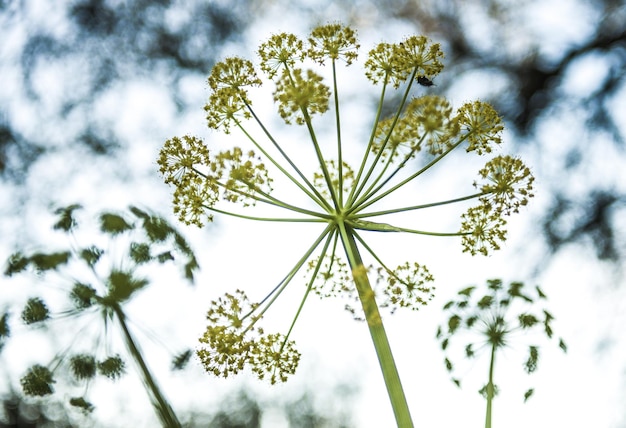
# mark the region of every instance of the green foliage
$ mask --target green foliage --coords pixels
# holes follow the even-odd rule
[[[51,394],[55,391],[52,385],[55,381],[51,371],[46,367],[39,365],[35,365],[30,368],[25,376],[21,380],[22,389],[26,395],[33,396],[43,396]]]
[[[175,356],[172,362],[172,370],[181,370],[185,368],[189,362],[193,354],[193,350],[186,350]]]
[[[131,230],[133,226],[127,222],[125,218],[119,215],[111,213],[104,213],[100,215],[100,230],[103,232],[108,233],[114,236]]]
[[[57,230],[61,230],[67,232],[71,231],[73,228],[77,226],[77,222],[74,216],[74,211],[82,208],[82,206],[78,204],[74,204],[64,207],[58,208],[54,213],[59,216],[58,221],[53,225],[53,229]]]
[[[59,252],[50,253],[46,254],[42,253],[37,253],[33,254],[30,258],[30,262],[36,269],[40,271],[55,270],[60,266],[66,264],[69,260],[71,255],[71,251],[63,251]]]
[[[0,352],[1,352],[4,346],[6,339],[10,337],[11,333],[11,331],[8,320],[9,320],[9,314],[10,313],[6,312],[0,317]]]
[[[95,266],[100,259],[104,253],[104,251],[92,245],[91,247],[80,250],[79,256],[84,262],[91,267]]]
[[[96,371],[96,361],[93,355],[84,354],[80,354],[74,356],[70,358],[70,366],[72,373],[77,380],[89,380],[95,377]]]
[[[101,375],[113,380],[119,379],[125,372],[126,365],[119,355],[109,357],[101,361],[97,364],[98,371]]]
[[[75,283],[70,292],[70,299],[73,303],[75,308],[81,310],[89,308],[97,302],[97,294],[96,289],[86,284],[79,283]]]
[[[134,277],[132,273],[115,270],[110,272],[106,282],[108,294],[104,296],[103,301],[110,305],[121,303],[127,300],[137,291],[142,289],[149,284],[149,280]]]
[[[9,277],[15,274],[24,271],[28,267],[29,263],[29,258],[26,257],[19,252],[18,252],[11,255],[7,262],[7,266],[4,271],[4,275]]]
[[[27,302],[21,314],[22,319],[25,324],[33,324],[45,321],[50,317],[49,311],[45,303],[42,299],[38,298],[30,298]]]
[[[80,409],[86,413],[91,413],[95,408],[92,403],[89,402],[84,399],[84,397],[73,397],[69,399],[69,404],[72,406]]]

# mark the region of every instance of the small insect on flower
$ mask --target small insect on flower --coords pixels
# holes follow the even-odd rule
[[[424,76],[418,76],[417,81],[421,86],[430,87],[430,86],[434,86],[434,84],[431,80]]]

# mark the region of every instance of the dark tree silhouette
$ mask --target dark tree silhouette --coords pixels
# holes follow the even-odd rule
[[[21,183],[28,173],[30,166],[41,156],[56,149],[56,144],[84,146],[92,155],[113,155],[123,143],[112,128],[93,113],[95,104],[106,96],[116,83],[133,78],[151,79],[175,88],[182,77],[191,73],[207,74],[220,48],[226,41],[236,39],[243,25],[247,2],[237,2],[236,6],[223,7],[214,2],[185,2],[183,8],[168,0],[123,2],[115,5],[105,0],[81,0],[57,4],[50,14],[51,25],[34,18],[37,14],[24,2],[11,2],[0,4],[0,17],[4,34],[20,43],[19,32],[27,33],[22,45],[0,57],[0,67],[8,71],[3,84],[12,88],[11,96],[0,101],[0,177]],[[49,108],[44,107],[52,92],[58,90],[41,84],[39,70],[52,67],[63,67],[63,81],[57,82],[62,90]],[[61,143],[50,142],[50,129],[65,128]],[[20,109],[24,104],[32,108],[26,119]],[[184,109],[182,101],[177,99],[178,108]],[[171,97],[178,97],[173,89]]]

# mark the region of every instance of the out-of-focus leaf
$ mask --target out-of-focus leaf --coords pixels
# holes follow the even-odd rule
[[[61,251],[47,254],[41,253],[37,253],[33,254],[30,258],[30,263],[36,267],[40,271],[56,270],[60,265],[67,264],[70,258],[71,254],[69,251]]]
[[[187,263],[186,263],[184,268],[185,272],[185,278],[190,282],[193,284],[195,278],[194,277],[194,272],[199,269],[199,266],[195,258],[194,258]]]
[[[73,215],[74,211],[83,207],[78,204],[73,204],[66,207],[58,208],[55,212],[59,217],[58,221],[53,225],[53,229],[58,230],[62,230],[66,232],[70,231],[76,227],[77,223]]]
[[[529,346],[529,352],[527,361],[525,363],[525,369],[527,373],[531,373],[535,371],[537,367],[537,366],[539,355],[538,347],[536,346]]]
[[[547,299],[547,297],[545,293],[541,290],[539,286],[537,286],[535,287],[538,294],[539,298],[543,299]]]
[[[176,356],[174,358],[172,362],[172,370],[180,370],[184,369],[190,360],[192,355],[192,351],[191,350],[187,350],[183,352],[182,352]]]
[[[159,216],[151,215],[136,207],[133,206],[129,207],[131,212],[142,220],[142,226],[151,242],[163,242],[168,238],[173,231],[173,229],[166,220]]]
[[[96,291],[94,288],[89,285],[77,282],[74,285],[70,293],[70,298],[74,304],[75,308],[82,310],[91,307],[95,303]]]
[[[471,295],[474,289],[476,289],[476,287],[474,286],[470,286],[458,292],[459,295],[468,296],[466,297],[471,297]]]
[[[516,297],[520,297],[521,298],[529,303],[533,303],[533,299],[522,293],[521,291],[524,286],[524,283],[520,282],[512,282],[510,285],[509,290],[508,292],[510,296]]]
[[[125,364],[121,357],[117,356],[113,356],[106,359],[98,363],[98,370],[100,374],[112,380],[115,380],[121,377],[125,372]]]
[[[524,402],[528,402],[527,401],[534,393],[534,389],[532,388],[530,389],[528,389],[524,394]]]
[[[172,255],[171,251],[166,251],[162,253],[161,253],[156,256],[156,258],[159,262],[160,263],[164,263],[168,261],[172,261],[175,260],[173,255]]]
[[[146,279],[134,278],[131,273],[115,270],[110,273],[107,283],[108,291],[107,298],[116,303],[120,303],[130,298],[133,293],[143,288],[150,282]]]
[[[46,367],[39,365],[34,365],[29,369],[27,373],[20,381],[24,393],[29,396],[43,396],[51,394],[54,392],[52,385],[55,381],[50,370]]]
[[[91,355],[83,354],[73,356],[70,360],[70,367],[72,372],[74,376],[77,380],[86,380],[94,378],[96,371],[96,363],[95,358]]]
[[[149,245],[145,243],[132,242],[130,246],[130,252],[129,254],[132,260],[137,264],[143,264],[149,262],[152,258],[151,254],[151,249]]]
[[[108,233],[112,235],[117,235],[125,232],[129,230],[133,229],[133,226],[126,221],[122,216],[116,214],[110,213],[104,213],[100,215],[100,228],[102,232]]]
[[[521,327],[524,329],[530,328],[539,323],[539,319],[533,315],[531,314],[520,314],[518,318]]]
[[[0,319],[0,338],[7,337],[11,336],[10,335],[10,328],[8,324],[8,319],[9,315],[8,313],[4,313]]]
[[[486,295],[480,299],[477,303],[478,308],[483,309],[489,308],[493,302],[493,296],[489,295]]]
[[[80,258],[86,262],[89,266],[93,267],[100,259],[104,251],[94,246],[80,250]]]
[[[467,328],[471,329],[476,322],[479,318],[478,316],[474,315],[475,316],[471,316],[466,319],[466,324]]]
[[[9,257],[4,273],[5,276],[11,276],[14,274],[19,273],[25,270],[28,266],[29,262],[29,258],[24,256],[21,252],[16,252]]]
[[[25,324],[32,324],[44,321],[49,318],[49,311],[46,305],[41,298],[30,298],[27,302],[23,311],[22,312],[21,317]]]
[[[461,323],[461,317],[455,314],[450,317],[448,321],[448,330],[449,334],[452,334],[457,330]]]
[[[487,281],[488,288],[493,290],[496,291],[501,289],[502,287],[502,280],[500,279],[492,279]]]
[[[87,413],[91,413],[94,409],[95,408],[92,403],[89,402],[84,399],[84,397],[73,397],[69,399],[69,404],[74,407],[80,408],[82,410]]]

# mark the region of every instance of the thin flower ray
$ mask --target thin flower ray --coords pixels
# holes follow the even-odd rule
[[[321,266],[321,261],[326,254],[331,241],[333,240],[333,234],[331,231],[328,235],[323,247],[320,252],[319,261],[316,265],[312,274],[311,278],[306,287],[305,292],[297,309],[293,319],[285,336],[285,343],[286,343],[300,315],[306,301],[312,289],[313,284],[316,278]]]
[[[329,224],[300,259],[296,263],[285,277],[258,303],[259,307],[265,306],[263,308],[257,316],[262,316],[271,306],[289,284],[291,281],[317,248],[324,238],[333,232],[333,229]],[[243,316],[242,320],[251,316],[257,309],[254,309]]]
[[[277,161],[251,136],[239,122],[236,124],[247,137],[287,178],[301,189],[305,193],[317,204],[328,211],[332,210],[328,203],[296,165],[278,143],[260,120],[250,105],[246,105],[257,123],[273,145],[285,160],[301,179],[301,182],[294,177]],[[302,184],[305,183],[306,187]]]

